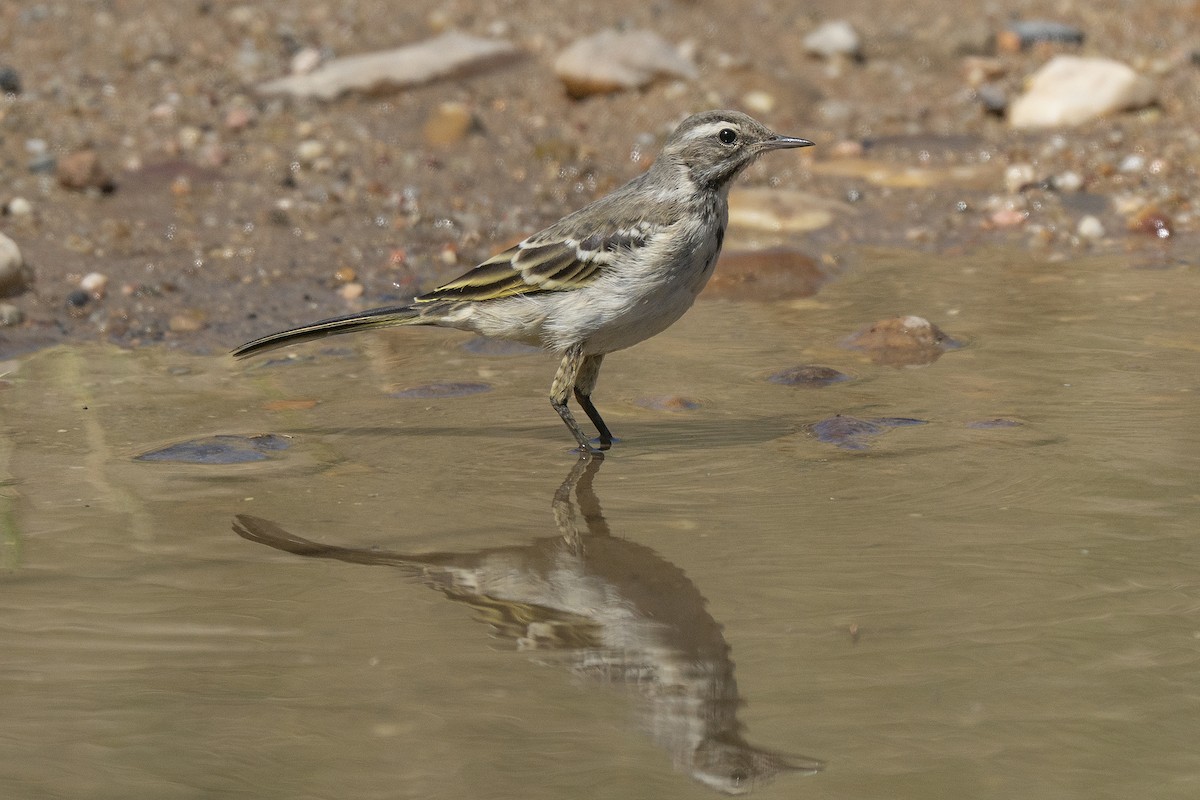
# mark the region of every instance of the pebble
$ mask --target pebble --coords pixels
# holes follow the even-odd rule
[[[108,277],[101,273],[95,271],[84,276],[80,281],[79,288],[86,292],[93,298],[98,300],[103,298],[105,294],[108,281]]]
[[[292,57],[289,63],[289,68],[292,75],[308,75],[320,66],[322,59],[322,55],[319,49],[312,47],[306,47],[297,51]]]
[[[1170,217],[1165,214],[1162,210],[1155,206],[1148,206],[1135,214],[1129,219],[1128,228],[1133,232],[1147,234],[1163,240],[1170,238],[1174,231],[1174,225]]]
[[[301,164],[310,165],[325,154],[325,145],[322,141],[315,139],[306,139],[298,144],[296,150],[296,157]]]
[[[844,344],[849,348],[866,350],[875,363],[896,366],[906,366],[930,364],[937,360],[947,350],[961,347],[961,344],[925,318],[912,315],[881,320],[850,337]]]
[[[273,434],[260,434],[251,436],[237,435],[218,435],[196,439],[171,445],[144,453],[134,457],[135,461],[220,465],[266,461],[272,453],[288,449],[291,444],[285,437]]]
[[[4,207],[4,213],[14,217],[22,217],[29,216],[33,210],[33,205],[26,199],[20,196],[11,198]]]
[[[390,393],[390,397],[402,399],[440,399],[464,397],[488,392],[492,388],[489,384],[480,382],[446,382],[442,383],[433,383],[407,388]]]
[[[30,277],[25,267],[22,254],[16,242],[5,234],[0,233],[0,296],[7,296],[17,294],[27,288]]]
[[[1026,163],[1012,164],[1005,170],[1004,181],[1006,190],[1010,193],[1015,194],[1019,192],[1024,188],[1034,183],[1036,176],[1034,165]]]
[[[867,450],[870,445],[870,439],[878,436],[893,428],[927,424],[925,420],[911,418],[893,417],[862,419],[848,416],[836,415],[813,424],[810,429],[812,433],[819,441],[837,446],[843,449],[855,451]]]
[[[340,287],[338,291],[339,295],[345,300],[349,301],[359,299],[364,293],[365,289],[363,284],[356,282],[350,282]]]
[[[0,303],[0,327],[12,327],[20,324],[24,318],[23,312],[15,305],[7,303]]]
[[[1084,42],[1084,32],[1080,29],[1070,25],[1053,21],[1041,20],[1012,20],[997,37],[997,48],[1002,51],[1011,53],[1026,49],[1038,43],[1045,42],[1061,43],[1078,45]]]
[[[462,77],[489,69],[514,59],[519,52],[515,46],[505,40],[480,38],[457,32],[448,32],[418,43],[394,49],[351,56],[330,60],[306,75],[293,75],[261,83],[256,90],[263,95],[288,95],[293,97],[331,100],[349,92],[372,93],[402,89],[443,79]]]
[[[57,162],[56,175],[59,185],[70,190],[82,191],[90,189],[96,189],[109,194],[117,188],[111,176],[104,167],[97,152],[90,147],[72,152]]]
[[[465,103],[450,101],[441,103],[426,120],[423,129],[423,137],[426,144],[436,147],[445,148],[454,146],[462,142],[475,124],[475,118],[470,107]]]
[[[195,310],[184,310],[171,316],[168,325],[170,331],[178,333],[191,333],[200,331],[207,327],[207,321],[203,312]]]
[[[695,65],[654,32],[643,30],[605,31],[577,40],[560,53],[554,64],[554,70],[571,97],[577,98],[644,87],[663,78],[691,80],[699,76]]]
[[[796,233],[814,231],[829,225],[833,221],[834,212],[846,209],[842,204],[803,191],[762,188],[736,188],[729,192],[729,220],[732,225],[773,233]]]
[[[765,91],[756,90],[749,92],[743,96],[742,102],[748,111],[760,114],[768,114],[774,110],[776,106],[776,100],[773,95]]]
[[[803,48],[808,54],[829,59],[838,58],[847,58],[856,59],[861,58],[861,39],[857,31],[847,20],[833,20],[821,24],[803,39]]]
[[[819,365],[801,365],[775,373],[768,378],[769,382],[782,385],[815,388],[823,387],[851,380],[850,376],[833,368]]]
[[[22,92],[22,82],[19,74],[14,68],[7,66],[0,66],[0,93],[6,94],[17,95]]]
[[[1156,91],[1152,82],[1125,64],[1111,59],[1058,56],[1046,64],[1029,79],[1027,91],[1012,103],[1009,110],[1009,124],[1016,128],[1031,128],[1075,125],[1115,112],[1143,107],[1155,101]]]
[[[1067,193],[1072,193],[1079,192],[1083,186],[1083,179],[1079,174],[1073,171],[1065,171],[1056,175],[1051,179],[1051,183],[1054,189],[1060,192]]]
[[[1076,230],[1078,236],[1083,239],[1091,241],[1095,241],[1104,237],[1106,233],[1105,228],[1098,218],[1093,215],[1086,215],[1079,220]]]

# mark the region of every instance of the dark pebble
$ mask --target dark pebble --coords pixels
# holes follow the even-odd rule
[[[90,297],[89,293],[82,289],[76,289],[67,294],[66,299],[67,305],[73,308],[81,308],[88,304]]]
[[[895,427],[903,427],[926,424],[925,420],[895,417],[864,419],[838,415],[813,424],[810,429],[815,437],[822,442],[832,444],[843,449],[859,451],[868,449],[870,438],[880,435]]]
[[[1084,32],[1080,29],[1067,24],[1043,20],[1011,21],[1007,26],[1007,31],[1016,37],[1019,42],[1021,48],[1027,48],[1038,42],[1050,42],[1072,44],[1082,44],[1084,40]]]
[[[14,68],[6,66],[0,66],[0,92],[15,95],[20,94],[22,90],[22,84],[20,76]]]
[[[197,439],[172,445],[136,456],[134,460],[142,461],[218,465],[255,462],[269,459],[269,453],[285,450],[291,445],[286,438],[271,433],[253,436],[231,435],[219,435]]]
[[[484,383],[460,382],[447,382],[445,383],[432,383],[408,388],[391,393],[391,397],[402,399],[439,399],[464,397],[487,392],[491,390],[491,385]]]
[[[985,112],[997,116],[1003,116],[1008,104],[1007,95],[1003,87],[993,84],[983,84],[977,90],[977,96],[982,105]]]
[[[800,365],[773,374],[767,380],[773,383],[789,386],[822,387],[850,380],[851,376],[832,368],[818,365]]]

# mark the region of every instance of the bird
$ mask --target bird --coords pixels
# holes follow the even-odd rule
[[[562,356],[549,391],[551,403],[583,453],[609,450],[615,438],[591,400],[603,359],[610,353],[627,348],[660,333],[679,319],[691,306],[713,273],[728,224],[728,194],[732,181],[762,154],[775,150],[813,146],[807,139],[778,134],[748,115],[734,110],[710,110],[688,116],[670,133],[650,167],[624,185],[475,266],[465,274],[413,299],[411,304],[376,308],[323,320],[263,336],[236,348],[231,355],[242,359],[284,346],[332,335],[396,326],[425,325],[471,331],[484,336],[535,345]],[[585,434],[568,405],[571,394],[599,433],[595,443]]]

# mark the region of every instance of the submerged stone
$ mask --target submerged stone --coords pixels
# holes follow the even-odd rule
[[[772,375],[768,378],[768,382],[789,386],[797,386],[817,388],[851,380],[851,376],[832,368],[818,365],[800,365],[783,370]]]
[[[843,449],[859,451],[869,449],[870,439],[880,435],[895,427],[903,427],[927,424],[925,420],[912,418],[894,417],[863,419],[840,415],[816,422],[810,428],[811,432],[819,441],[837,446]]]
[[[480,382],[437,382],[407,388],[390,393],[390,397],[402,399],[440,399],[464,397],[487,392],[491,390],[491,385]]]
[[[136,456],[134,460],[141,461],[216,465],[246,463],[267,460],[270,453],[281,451],[290,447],[290,442],[284,437],[272,433],[251,436],[235,435],[218,435],[196,439],[171,445]]]
[[[961,347],[963,343],[951,337],[927,319],[913,315],[880,320],[851,336],[844,343],[847,348],[865,350],[875,363],[894,366],[913,366],[930,364],[937,360],[945,351]]]

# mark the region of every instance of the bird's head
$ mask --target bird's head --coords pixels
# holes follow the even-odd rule
[[[726,185],[761,154],[770,150],[811,146],[813,142],[804,139],[779,135],[744,113],[727,110],[715,110],[692,115],[683,121],[667,140],[654,166],[671,170],[684,168],[696,185],[719,189]]]

